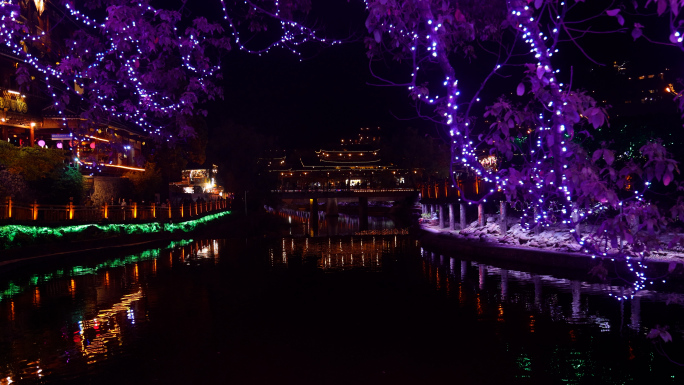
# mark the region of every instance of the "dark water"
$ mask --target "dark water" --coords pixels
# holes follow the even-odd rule
[[[684,352],[682,295],[674,293],[640,292],[634,300],[623,302],[609,296],[621,293],[620,287],[585,283],[580,279],[537,275],[434,254],[406,235],[365,235],[309,238],[191,240],[129,255],[93,255],[90,262],[37,264],[0,279],[0,384],[14,383],[171,384],[435,384],[564,384],[683,383],[684,371],[664,357],[644,335],[657,324],[667,325],[674,341],[661,346],[670,357],[684,363]]]

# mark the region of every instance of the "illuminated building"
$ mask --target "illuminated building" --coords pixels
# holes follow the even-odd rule
[[[284,190],[297,189],[328,189],[413,188],[423,174],[423,169],[401,169],[383,158],[380,146],[379,128],[372,131],[368,128],[361,128],[359,137],[352,140],[348,139],[341,139],[338,146],[322,149],[302,152],[289,157],[279,154],[275,157],[260,159],[264,167],[268,172],[277,174],[279,187]]]
[[[224,196],[224,191],[222,186],[218,185],[216,180],[218,172],[218,166],[213,164],[211,168],[200,168],[186,169],[182,170],[182,180],[179,182],[174,182],[170,184],[170,188],[173,194],[173,195],[184,194],[192,194],[196,199],[195,195],[202,194],[206,196]]]

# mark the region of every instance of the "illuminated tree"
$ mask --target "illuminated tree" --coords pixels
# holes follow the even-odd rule
[[[679,3],[665,0],[628,3],[604,2],[605,8],[582,11],[583,1],[541,0],[448,1],[438,0],[366,0],[369,14],[366,23],[370,36],[365,39],[370,58],[392,58],[405,65],[406,73],[398,78],[376,75],[383,85],[403,87],[417,103],[418,114],[440,125],[451,144],[452,176],[456,167],[466,167],[492,185],[490,192],[482,197],[463,197],[467,202],[480,203],[501,190],[509,201],[520,202],[525,209],[523,220],[530,227],[543,228],[555,223],[565,224],[586,252],[595,257],[625,260],[636,275],[628,278],[636,292],[647,282],[641,266],[642,258],[661,246],[657,239],[668,231],[667,226],[684,214],[681,196],[672,208],[657,207],[643,194],[651,189],[652,181],[666,186],[676,184],[674,178],[680,169],[660,141],[652,141],[643,146],[638,157],[628,158],[618,155],[606,145],[592,152],[583,144],[591,138],[591,131],[608,124],[607,110],[587,93],[571,89],[572,73],[564,77],[557,68],[568,64],[556,61],[554,55],[567,43],[582,50],[579,37],[594,33],[609,34],[630,33],[633,38],[656,39],[645,35],[641,17],[645,6],[657,7],[656,14],[668,16],[671,32],[664,42],[681,49]],[[474,75],[458,56],[477,61],[477,66],[491,65],[474,92],[463,96],[458,79]],[[497,78],[519,76],[518,84],[498,92],[515,96],[501,96],[483,108],[478,106],[484,90]],[[498,173],[483,167],[478,160],[483,150],[498,156],[501,164]],[[600,221],[592,234],[579,234],[575,229],[589,217]],[[629,28],[623,14],[630,15]]]
[[[166,10],[153,7],[148,0],[132,2],[125,0],[89,0],[76,3],[87,8],[89,13],[103,15],[99,18],[90,17],[76,8],[73,1],[64,0],[59,2],[70,15],[59,28],[65,29],[70,33],[63,45],[46,52],[46,43],[50,37],[43,33],[37,34],[19,18],[20,10],[18,1],[3,2],[0,11],[4,23],[0,37],[0,42],[10,48],[15,56],[27,64],[17,71],[17,81],[23,88],[38,87],[53,98],[53,109],[63,116],[67,109],[78,112],[83,118],[96,123],[106,123],[113,120],[138,127],[152,136],[169,141],[194,135],[194,130],[187,122],[194,116],[207,114],[201,107],[204,101],[221,97],[221,87],[215,82],[221,78],[220,57],[230,46],[229,38],[223,35],[223,27],[202,17],[184,21],[179,10]],[[31,81],[31,75],[37,75],[35,81]],[[41,55],[32,54],[37,50]]]

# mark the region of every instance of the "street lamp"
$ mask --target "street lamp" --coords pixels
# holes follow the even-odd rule
[[[35,122],[31,122],[30,125],[30,140],[29,142],[31,147],[35,146],[34,145],[34,141],[35,131],[34,131],[36,124]]]

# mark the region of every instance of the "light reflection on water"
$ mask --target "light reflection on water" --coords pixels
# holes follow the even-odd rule
[[[336,237],[285,237],[273,242],[258,242],[248,246],[242,257],[267,262],[267,266],[256,274],[266,276],[269,272],[281,274],[323,271],[329,277],[360,273],[367,277],[400,276],[411,282],[423,281],[432,294],[464,319],[473,319],[487,328],[505,348],[505,353],[515,368],[515,379],[527,383],[638,383],[644,370],[662,379],[665,374],[677,384],[684,372],[659,357],[644,335],[658,323],[668,325],[675,341],[666,347],[674,358],[684,358],[683,340],[684,312],[678,303],[684,302],[682,294],[641,290],[633,300],[619,302],[609,296],[623,295],[624,288],[616,285],[591,283],[578,279],[531,273],[435,254],[420,248],[418,242],[407,236],[358,236]],[[76,377],[88,369],[98,371],[102,364],[118,356],[135,354],[135,345],[164,320],[150,318],[149,313],[165,303],[158,298],[167,289],[156,278],[175,272],[180,278],[171,282],[179,286],[172,294],[187,293],[187,298],[178,301],[202,302],[211,296],[201,274],[217,270],[229,260],[225,256],[229,248],[225,240],[189,240],[102,262],[65,267],[52,271],[33,272],[11,282],[0,282],[3,296],[0,300],[0,383],[42,380],[51,376]],[[469,334],[470,330],[459,329],[458,324],[443,324],[449,319],[430,319],[415,325],[439,346],[439,333]],[[179,335],[169,334],[168,339],[177,339]],[[171,330],[182,335],[188,330]],[[463,347],[448,346],[443,349],[459,349]],[[406,312],[418,311],[407,307]]]
[[[520,371],[518,379],[551,378],[555,381],[572,384],[591,383],[640,383],[651,374],[669,383],[680,383],[684,375],[684,370],[656,353],[651,341],[645,337],[655,327],[666,324],[675,341],[666,347],[669,357],[684,363],[684,294],[641,290],[630,300],[617,300],[628,294],[629,287],[606,283],[591,283],[577,279],[562,278],[516,270],[505,269],[471,260],[462,260],[430,252],[421,248],[423,276],[435,289],[454,299],[461,308],[472,309],[481,322],[522,325],[519,330],[527,333],[524,343],[510,349],[517,354],[516,362]],[[547,350],[541,352],[536,344],[545,345]],[[540,332],[540,322],[543,329],[542,336],[533,337]],[[662,341],[654,341],[660,346]]]
[[[382,259],[384,254],[394,255],[406,247],[406,238],[397,236],[355,236],[335,238],[331,237],[317,238],[282,238],[279,250],[273,247],[269,249],[270,265],[276,267],[287,267],[292,265],[293,260],[311,264],[324,271],[341,271],[353,269],[361,269],[367,271],[380,271],[382,267]]]
[[[604,331],[610,331],[611,326],[608,319],[596,314],[589,314],[589,299],[593,297],[613,297],[616,304],[627,304],[627,307],[620,305],[622,311],[628,309],[631,313],[622,315],[629,318],[625,326],[638,331],[647,331],[641,328],[641,302],[646,301],[666,304],[684,304],[684,294],[676,293],[664,293],[648,290],[641,290],[635,294],[633,300],[620,301],[616,300],[625,296],[628,287],[607,283],[590,283],[575,279],[559,278],[549,275],[531,273],[523,271],[511,270],[467,260],[459,260],[453,257],[438,256],[421,248],[421,255],[428,265],[438,275],[441,270],[453,277],[459,277],[461,281],[465,281],[477,271],[478,290],[487,292],[494,301],[505,303],[522,303],[526,310],[546,313],[555,321],[562,321],[573,324],[594,324]],[[512,296],[509,288],[511,283],[528,286],[531,290],[526,294],[530,296],[522,300],[520,291],[515,291]],[[571,294],[570,302],[560,303],[557,292]],[[492,286],[487,284],[491,279],[501,291],[491,292]],[[554,288],[554,294],[544,295],[545,289]],[[442,284],[435,278],[435,284],[438,290]],[[428,279],[432,280],[432,273],[428,273]]]
[[[1,281],[0,316],[0,385],[40,380],[54,373],[76,376],[88,366],[102,362],[115,355],[123,353],[138,329],[148,325],[145,288],[147,280],[156,276],[158,269],[170,269],[175,265],[190,266],[208,262],[214,264],[219,262],[219,250],[223,242],[219,240],[203,241],[186,240],[171,243],[164,249],[152,249],[90,265],[85,264],[35,273],[6,282]],[[55,309],[56,306],[70,308],[70,315]],[[41,317],[39,326],[35,326],[35,316]]]
[[[289,235],[294,236],[308,235],[309,236],[324,236],[353,235],[361,232],[372,233],[379,235],[385,234],[406,233],[406,230],[397,229],[397,225],[393,219],[385,217],[373,216],[368,216],[368,228],[362,230],[360,221],[357,216],[351,216],[341,213],[336,216],[328,216],[323,212],[319,212],[318,219],[318,224],[315,231],[311,224],[310,215],[308,211],[296,210],[284,208],[277,212],[270,210],[271,213],[287,220],[288,223],[292,225],[289,230]]]

